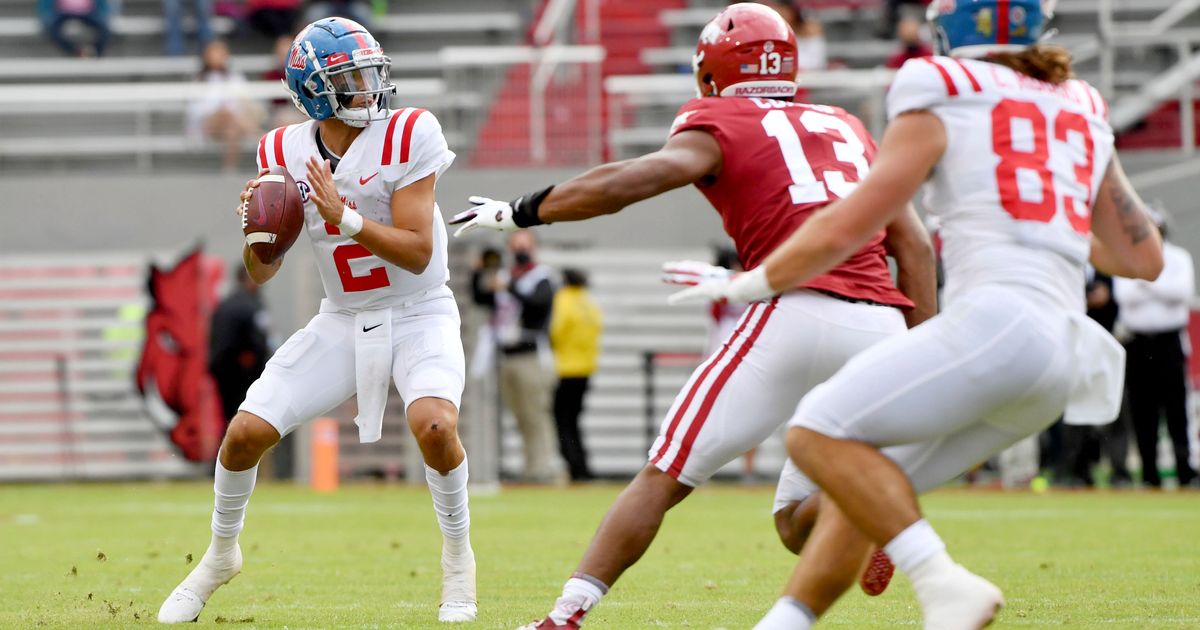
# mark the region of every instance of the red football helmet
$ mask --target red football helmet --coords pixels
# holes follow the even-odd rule
[[[796,93],[797,57],[796,39],[793,30],[779,14],[762,4],[745,2],[730,5],[707,24],[700,35],[693,61],[693,66],[700,96],[791,97]]]

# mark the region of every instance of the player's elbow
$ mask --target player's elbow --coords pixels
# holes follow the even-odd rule
[[[411,252],[410,259],[405,266],[407,271],[418,275],[424,272],[428,267],[432,259],[433,250],[432,241],[428,242],[423,242]]]
[[[1144,256],[1140,257],[1135,268],[1135,278],[1148,281],[1153,281],[1158,279],[1164,268],[1164,262],[1161,248],[1156,248],[1153,252]]]

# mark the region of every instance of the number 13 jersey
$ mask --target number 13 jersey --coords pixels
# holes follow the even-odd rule
[[[313,200],[306,164],[309,157],[321,157],[316,143],[317,121],[310,121],[270,131],[261,139],[258,150],[259,168],[284,166],[296,182],[304,202],[305,230],[310,238],[327,299],[322,303],[321,311],[357,311],[399,305],[442,290],[448,296],[447,237],[444,221],[435,203],[432,215],[432,256],[426,268],[419,275],[409,272],[378,257],[322,218]],[[431,175],[440,178],[456,156],[448,148],[439,123],[433,114],[415,107],[392,111],[387,119],[371,123],[356,137],[337,165],[333,179],[343,203],[369,220],[392,227],[391,200],[392,193]]]
[[[917,109],[935,114],[945,126],[947,147],[926,188],[925,204],[938,222],[947,281],[945,294],[948,302],[968,288],[993,283],[1031,287],[1052,297],[1060,306],[1082,311],[1085,267],[1090,251],[1091,206],[1113,155],[1113,132],[1106,120],[1108,110],[1099,92],[1082,80],[1069,80],[1057,85],[1037,80],[998,64],[970,59],[928,57],[908,61],[898,72],[886,99],[889,119]]]
[[[716,139],[722,151],[722,164],[719,176],[695,184],[722,217],[725,231],[733,240],[741,262],[747,270],[756,267],[813,213],[836,199],[846,197],[866,175],[877,148],[859,120],[838,108],[768,99],[735,97],[696,98],[682,106],[671,129],[671,135],[689,130],[705,131]],[[913,304],[894,286],[886,259],[882,231],[854,255],[830,271],[807,282],[801,288],[815,289],[850,298],[910,309]]]

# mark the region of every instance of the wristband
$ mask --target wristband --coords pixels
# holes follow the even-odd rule
[[[512,217],[514,224],[522,228],[545,224],[538,215],[538,210],[542,202],[550,193],[554,187],[553,185],[542,190],[519,197],[510,204],[513,209]]]
[[[343,215],[338,226],[340,230],[345,236],[352,237],[359,233],[362,229],[364,224],[364,219],[360,214],[344,205],[343,210]]]

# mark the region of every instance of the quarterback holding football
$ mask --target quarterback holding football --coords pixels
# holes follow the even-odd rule
[[[241,195],[240,212],[253,200],[260,183],[294,180],[303,204],[303,229],[309,236],[326,296],[313,319],[279,348],[231,421],[216,463],[211,545],[198,564],[163,603],[157,619],[165,623],[194,621],[214,591],[238,574],[243,564],[238,540],[261,456],[285,434],[358,394],[358,431],[362,442],[378,441],[390,383],[394,381],[404,402],[407,421],[420,446],[442,536],[443,589],[438,617],[443,622],[473,621],[476,616],[475,561],[469,540],[468,465],[456,428],[465,374],[457,306],[448,285],[447,236],[435,199],[435,183],[455,159],[433,114],[417,108],[388,109],[395,88],[388,79],[391,62],[369,31],[353,21],[336,17],[317,20],[296,36],[286,63],[286,84],[295,103],[311,120],[267,132],[256,151],[260,177],[247,183]],[[262,234],[248,234],[242,258],[252,278],[261,285],[276,274],[284,257],[264,262],[252,247]],[[266,173],[281,166],[289,178]]]

